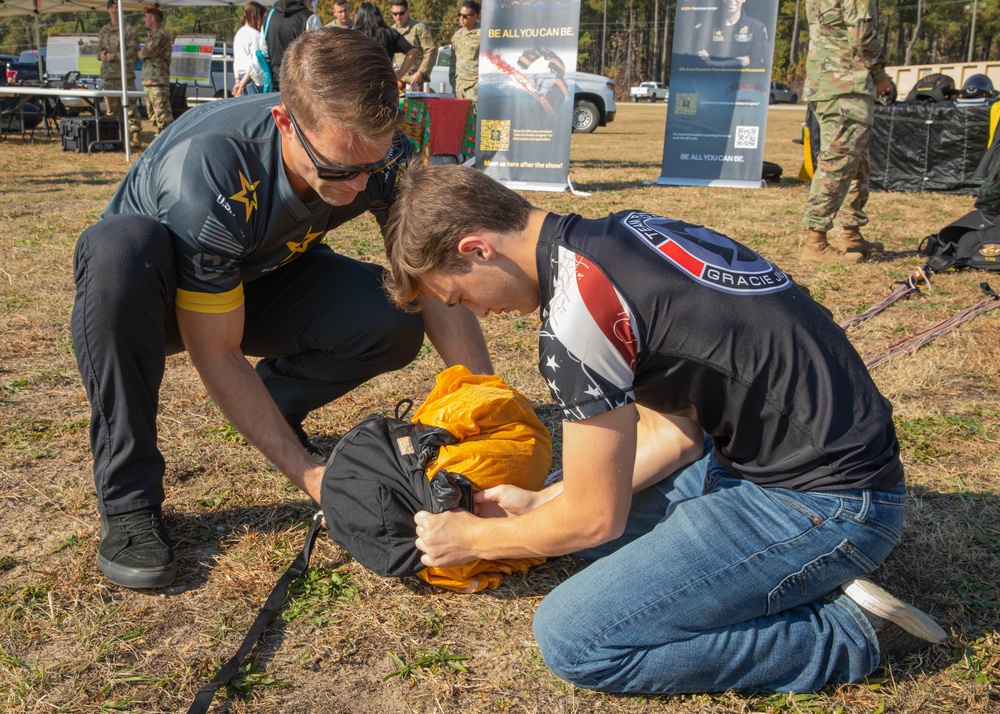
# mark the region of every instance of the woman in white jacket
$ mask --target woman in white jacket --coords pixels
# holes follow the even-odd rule
[[[256,52],[263,47],[263,39],[261,31],[265,13],[265,8],[257,2],[250,0],[244,7],[242,18],[242,25],[234,37],[234,60],[233,65],[236,82],[232,92],[234,96],[239,96],[244,93],[248,94],[257,93],[257,88],[251,76],[251,68],[256,66]]]

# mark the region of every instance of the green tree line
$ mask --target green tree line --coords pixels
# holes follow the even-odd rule
[[[624,93],[630,85],[647,80],[668,81],[676,0],[582,0],[578,69],[610,76]],[[991,60],[1000,54],[1000,4],[994,0],[882,0],[879,27],[889,65]],[[805,13],[805,0],[780,0],[775,39],[773,78],[799,86],[804,77],[809,34]],[[216,35],[220,41],[230,42],[239,26],[240,8],[182,7],[165,9],[165,28],[172,33],[201,32]],[[411,16],[427,23],[439,44],[446,44],[457,27],[458,4],[455,0],[412,0]],[[48,34],[96,32],[108,21],[106,12],[91,13],[42,15],[39,19],[43,46]],[[33,16],[0,18],[0,53],[13,54],[36,47]],[[326,23],[332,19],[332,0],[319,0],[317,10]],[[145,36],[140,13],[126,13],[126,21]],[[392,24],[388,0],[379,4],[388,24]],[[745,8],[752,17],[756,0],[747,0]]]
[[[1000,2],[988,0],[881,0],[880,4],[879,35],[889,65],[932,64],[948,62],[996,60],[1000,52]],[[676,0],[584,0],[581,15],[581,35],[578,69],[606,74],[623,87],[647,80],[668,81]],[[800,86],[804,77],[809,35],[805,0],[780,0],[775,35],[773,77]],[[751,16],[760,17],[753,9],[758,0],[747,0],[744,9]],[[722,4],[723,0],[713,0],[712,4]]]

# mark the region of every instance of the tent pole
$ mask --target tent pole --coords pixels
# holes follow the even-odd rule
[[[123,14],[123,0],[116,2],[118,17],[118,24],[120,48],[119,55],[122,86],[122,96],[121,109],[123,122],[122,127],[122,134],[125,151],[126,162],[129,163],[131,159],[131,150],[128,123],[128,80],[126,50]]]
[[[39,13],[36,6],[36,11],[34,15],[35,43],[36,48],[38,48],[36,57],[37,61],[39,75],[39,81],[44,79],[43,61],[42,56],[40,36],[40,28]]]

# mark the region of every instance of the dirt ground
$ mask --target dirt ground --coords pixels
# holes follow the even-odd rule
[[[160,446],[167,460],[165,517],[177,544],[181,573],[175,585],[156,592],[133,592],[110,585],[97,571],[98,521],[88,445],[89,408],[73,359],[69,322],[73,297],[72,254],[77,235],[99,216],[127,167],[121,154],[63,154],[57,141],[6,139],[0,146],[0,709],[13,712],[172,711],[187,709],[196,691],[235,650],[276,579],[300,548],[313,508],[229,425],[206,394],[184,354],[169,358],[160,404]],[[325,537],[318,546],[309,570],[232,685],[217,695],[213,712],[663,712],[1000,712],[1000,561],[1000,389],[997,378],[1000,308],[872,371],[876,382],[893,405],[911,492],[905,537],[878,575],[880,582],[934,616],[953,636],[948,643],[888,664],[860,684],[832,687],[811,695],[616,696],[575,689],[547,672],[531,635],[531,615],[546,593],[582,566],[574,557],[556,558],[483,594],[463,595],[433,588],[415,578],[385,579],[368,572]],[[528,199],[547,210],[596,216],[630,207],[701,222],[745,242],[787,270],[842,321],[880,300],[924,262],[916,252],[919,241],[971,209],[972,197],[935,194],[873,194],[869,236],[887,243],[884,259],[852,268],[809,266],[797,258],[806,185],[799,181],[801,107],[770,111],[766,156],[786,171],[781,184],[758,191],[649,186],[659,174],[665,107],[621,105],[614,124],[573,139],[571,180],[586,195],[530,194]],[[847,332],[863,356],[869,356],[982,300],[979,282],[1000,277],[968,272],[934,276],[932,288]],[[309,417],[305,428],[327,447],[363,417],[405,398],[424,399],[443,363],[430,348],[405,370],[376,379]],[[556,409],[536,369],[536,316],[489,317],[484,326],[498,373],[529,398],[554,434],[558,464],[561,431]],[[381,262],[381,240],[373,219],[361,217],[326,238],[339,252]]]

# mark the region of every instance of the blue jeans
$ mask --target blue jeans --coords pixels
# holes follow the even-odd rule
[[[858,606],[837,589],[845,582],[872,572],[899,541],[907,490],[902,482],[888,491],[799,492],[777,488],[763,488],[732,476],[712,457],[709,439],[705,457],[660,483],[635,495],[625,535],[613,542],[579,554],[595,562],[554,589],[539,605],[532,627],[546,664],[558,676],[580,687],[619,692],[677,694],[728,690],[809,692],[830,684],[860,681],[877,667],[880,653],[876,633]]]

